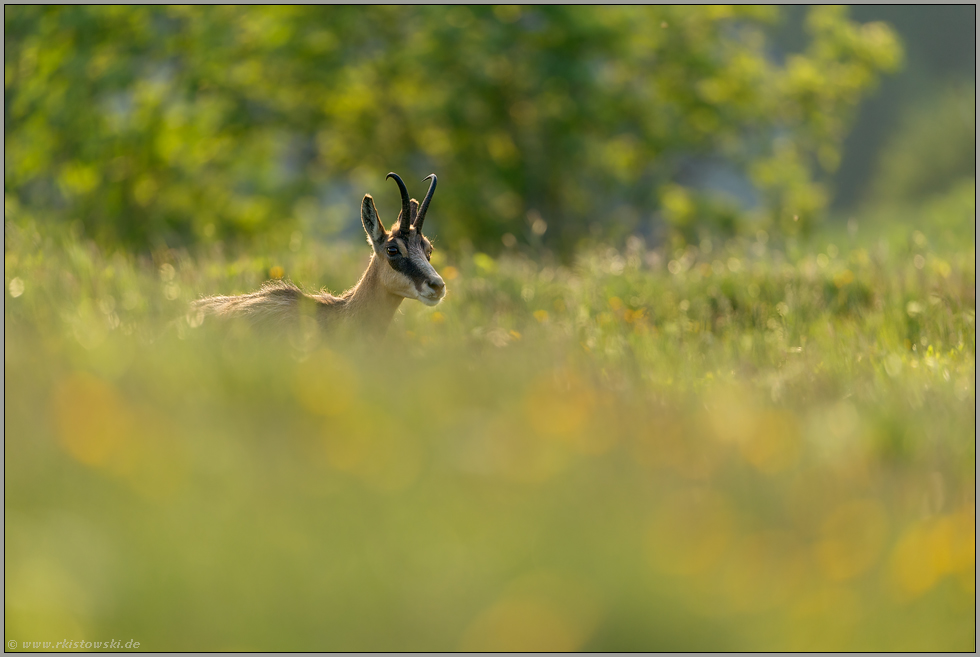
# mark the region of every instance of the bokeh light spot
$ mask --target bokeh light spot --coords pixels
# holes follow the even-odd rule
[[[715,565],[727,548],[733,537],[735,523],[731,506],[725,498],[710,489],[698,488],[674,492],[659,509],[647,531],[646,540],[648,554],[657,570],[674,575],[689,576],[702,573]]]
[[[351,407],[359,388],[359,379],[356,371],[345,358],[325,348],[319,350],[303,361],[297,369],[294,380],[293,391],[301,405],[309,413],[331,417],[339,415]]]
[[[881,552],[887,531],[887,517],[881,504],[874,500],[858,500],[844,503],[833,510],[823,522],[820,539],[815,548],[815,557],[825,576],[834,581],[848,580],[864,572],[876,562]]]

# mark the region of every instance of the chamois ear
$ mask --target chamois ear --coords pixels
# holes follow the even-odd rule
[[[413,225],[417,216],[419,209],[419,202],[415,199],[410,199],[409,203],[410,211],[410,217],[408,221],[405,221],[402,213],[399,213],[396,222],[392,227],[392,233],[397,233],[408,234],[412,225]]]
[[[409,225],[414,224],[418,214],[419,208],[419,202],[415,199],[410,199],[410,218]]]
[[[385,237],[386,231],[380,219],[371,194],[366,194],[362,201],[361,215],[362,223],[368,238],[368,242],[377,250]]]

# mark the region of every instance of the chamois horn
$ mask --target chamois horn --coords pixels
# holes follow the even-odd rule
[[[406,186],[400,177],[395,172],[390,172],[385,179],[393,178],[398,186],[400,192],[402,209],[399,218],[399,232],[407,233],[411,223],[410,198]]]
[[[421,232],[422,226],[425,216],[428,207],[435,190],[437,182],[437,178],[435,174],[431,174],[423,179],[423,183],[425,180],[432,179],[428,190],[419,209],[417,217],[414,225],[417,231]]]

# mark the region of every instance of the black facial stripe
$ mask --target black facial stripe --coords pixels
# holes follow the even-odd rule
[[[409,278],[417,289],[421,291],[423,283],[429,278],[428,274],[417,265],[414,260],[408,257],[401,257],[388,261],[395,270]]]

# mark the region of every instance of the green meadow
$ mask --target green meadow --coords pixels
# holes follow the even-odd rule
[[[4,11],[4,637],[6,651],[974,651],[976,647],[976,198],[975,7],[969,6],[207,6],[7,5]],[[338,294],[357,283],[371,255],[358,214],[363,195],[371,193],[386,227],[396,223],[398,193],[391,170],[420,198],[432,172],[439,182],[423,226],[448,294],[437,307],[404,300],[383,339],[330,335],[303,321],[270,333],[198,313],[191,304],[203,296],[251,293],[271,279]]]
[[[647,248],[635,237],[620,249],[595,247],[565,265],[522,256],[435,252],[450,295],[434,310],[406,300],[383,342],[336,343],[313,330],[258,336],[236,326],[213,326],[187,306],[201,294],[250,291],[271,275],[337,291],[354,282],[368,259],[368,245],[296,244],[255,253],[165,251],[151,258],[104,251],[81,239],[7,226],[5,261],[5,542],[7,636],[21,640],[136,639],[147,649],[506,650],[840,650],[972,650],[975,607],[975,249],[915,230],[823,232],[806,241],[778,241],[766,235],[671,250]]]

